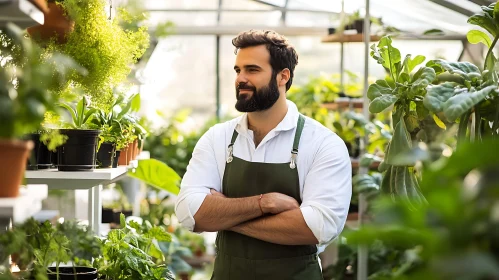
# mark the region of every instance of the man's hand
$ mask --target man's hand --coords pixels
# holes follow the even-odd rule
[[[264,213],[279,214],[279,213],[299,208],[298,202],[293,198],[281,193],[273,192],[264,194],[260,202],[261,209]]]

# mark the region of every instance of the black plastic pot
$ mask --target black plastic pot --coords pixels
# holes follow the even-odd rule
[[[131,216],[132,214],[132,210],[115,210],[114,215],[114,223],[119,224],[120,222],[120,214],[123,213],[125,217],[125,218]]]
[[[58,154],[57,149],[55,152],[51,152],[51,162],[53,167],[57,167],[58,165]]]
[[[113,159],[112,167],[115,168],[117,168],[119,159],[121,152],[122,151],[116,151],[114,156]]]
[[[99,149],[97,154],[97,158],[98,166],[102,168],[111,168],[113,164],[113,160],[115,151],[115,144],[113,143],[102,143]]]
[[[64,135],[68,136],[66,143],[58,148],[58,171],[82,171],[95,169],[96,163],[96,152],[100,130],[81,130],[63,129],[59,132]]]
[[[360,156],[360,138],[357,137],[356,139],[355,137],[356,147],[355,149],[353,148],[351,143],[347,142],[345,142],[348,152],[350,156],[350,157],[357,158]]]
[[[109,208],[102,208],[102,213],[101,217],[102,223],[113,223],[114,221],[114,213],[113,209]]]
[[[63,280],[97,280],[98,276],[97,269],[89,267],[59,267],[59,278],[57,278],[56,271],[56,267],[49,267],[48,269],[55,274],[49,274],[48,277],[49,280],[58,280],[56,279]],[[76,275],[75,273],[76,270]]]
[[[51,159],[51,155],[52,153],[48,150],[47,146],[40,141],[40,133],[34,133],[32,134],[28,134],[27,137],[30,141],[31,139],[34,143],[34,147],[32,151],[29,160],[28,158],[27,170],[47,169],[52,166]]]
[[[357,33],[362,34],[364,30],[364,19],[358,19],[360,20],[355,20],[353,24],[354,28],[357,32]]]
[[[328,28],[328,34],[330,35],[335,34],[336,30],[337,29],[333,27],[329,27],[331,28]]]

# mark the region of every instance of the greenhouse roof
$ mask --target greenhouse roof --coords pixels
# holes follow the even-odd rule
[[[167,20],[172,21],[176,26],[176,34],[234,34],[238,31],[253,28],[271,28],[287,35],[318,35],[326,33],[326,28],[339,25],[339,21],[342,9],[342,0],[208,0],[163,1],[153,0],[147,0],[144,7],[150,12],[150,25],[154,26]],[[469,16],[480,11],[480,5],[487,5],[492,1],[486,0],[370,0],[370,12],[372,16],[382,18],[383,23],[409,33],[420,33],[430,29],[439,29],[448,34],[464,34],[471,26],[466,22]],[[366,0],[349,0],[344,2],[344,13],[352,13],[357,10],[364,15]]]

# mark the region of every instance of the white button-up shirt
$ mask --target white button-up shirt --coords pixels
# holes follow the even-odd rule
[[[247,113],[230,121],[213,126],[201,137],[194,150],[193,154],[181,183],[181,189],[175,207],[176,215],[183,226],[192,231],[196,222],[193,217],[200,207],[206,196],[210,194],[210,188],[222,193],[222,181],[228,154],[227,149],[235,128],[239,134],[233,148],[234,156],[250,162],[279,163],[290,163],[292,149],[299,113],[295,104],[288,100],[288,111],[284,119],[272,130],[265,137],[257,147],[255,147],[252,130],[248,130]],[[302,204],[300,208],[306,223],[319,242],[319,251],[339,235],[345,224],[352,192],[351,175],[351,161],[345,144],[341,138],[318,122],[307,117],[301,136],[297,161],[297,166]]]

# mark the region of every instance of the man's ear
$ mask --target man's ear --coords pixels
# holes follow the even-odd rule
[[[278,86],[285,86],[288,81],[289,81],[290,77],[290,70],[288,68],[284,68],[283,70],[278,73]]]

